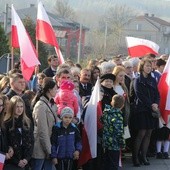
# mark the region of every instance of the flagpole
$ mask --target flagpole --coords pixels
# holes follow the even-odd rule
[[[38,57],[38,49],[39,51],[38,47],[39,49],[38,41],[37,39],[36,42],[36,52]]]
[[[14,63],[14,48],[12,46],[11,53],[11,71],[13,69]]]

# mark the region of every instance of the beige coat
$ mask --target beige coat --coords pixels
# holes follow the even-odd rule
[[[52,107],[51,105],[47,99],[43,95],[34,107],[33,111],[34,127],[34,138],[35,138],[33,154],[32,157],[38,159],[43,159],[48,158],[50,153],[51,153],[51,144],[50,139],[52,132],[52,128],[57,120],[57,106],[54,104]],[[48,107],[43,101],[40,100],[43,100],[50,106]],[[52,109],[53,113],[51,111],[49,108],[50,107]]]

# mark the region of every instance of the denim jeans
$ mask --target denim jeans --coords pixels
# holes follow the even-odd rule
[[[32,170],[56,170],[55,166],[53,165],[51,160],[49,159],[34,159],[33,157],[32,162]]]

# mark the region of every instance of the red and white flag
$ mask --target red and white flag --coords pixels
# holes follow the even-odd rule
[[[160,105],[159,105],[162,117],[166,124],[167,122],[168,124],[168,115],[170,115],[170,57],[169,57],[165,67],[162,75],[160,79],[158,84],[158,88],[160,95]]]
[[[149,53],[157,55],[159,50],[159,46],[155,43],[151,41],[144,39],[137,38],[133,37],[126,37],[126,41],[128,50],[128,54],[132,57],[139,57],[144,56]]]
[[[12,21],[12,26],[11,39],[12,47],[16,48],[20,48],[20,53],[21,67],[22,73],[24,77],[26,80],[30,80],[31,77],[34,71],[35,66],[40,64],[40,63],[36,55],[35,49],[27,32],[21,20],[15,10],[13,6],[13,4],[11,9]]]
[[[3,170],[5,159],[5,155],[1,153],[0,154],[0,170]]]
[[[93,158],[97,157],[97,110],[98,104],[100,100],[100,84],[99,79],[98,79],[94,87],[94,89],[91,96],[88,104],[86,110],[84,120],[84,126],[82,130],[82,147],[83,145],[82,151],[80,155],[79,164],[80,166],[84,164],[89,160]]]
[[[36,31],[36,39],[41,41],[47,44],[49,44],[53,46],[54,46],[56,52],[58,57],[59,61],[60,64],[64,63],[64,59],[61,52],[57,41],[57,36],[56,38],[55,33],[52,27],[51,23],[47,14],[44,8],[42,3],[40,2],[39,1],[38,6],[37,18]]]

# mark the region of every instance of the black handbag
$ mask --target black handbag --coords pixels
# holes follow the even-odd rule
[[[161,115],[160,110],[158,108],[156,111],[152,111],[152,116],[155,118],[159,118]]]

